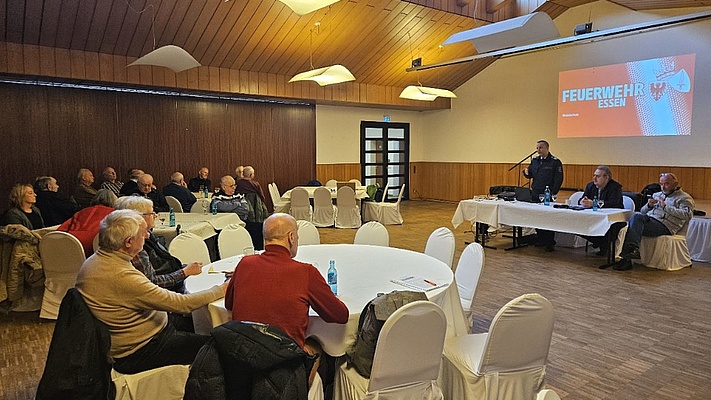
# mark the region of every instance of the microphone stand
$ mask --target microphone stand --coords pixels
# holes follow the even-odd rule
[[[518,175],[518,184],[519,188],[521,186],[520,182],[520,178],[521,174],[520,167],[522,163],[530,158],[535,154],[537,153],[537,150],[535,150],[517,163],[508,169],[508,171],[510,171],[517,167],[519,168]],[[529,188],[530,186],[530,178],[529,180]]]

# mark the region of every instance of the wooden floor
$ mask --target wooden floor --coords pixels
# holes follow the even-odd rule
[[[636,266],[633,270],[624,272],[597,269],[604,259],[577,249],[558,248],[551,254],[538,248],[529,247],[512,251],[486,249],[485,266],[475,299],[475,332],[487,331],[492,318],[501,306],[520,294],[536,292],[548,298],[554,305],[556,318],[545,384],[566,399],[670,399],[711,399],[711,265],[700,263],[680,271],[667,272]],[[42,372],[53,327],[53,322],[42,322],[35,313],[0,315],[0,399],[33,399]],[[408,201],[401,206],[405,222],[402,226],[388,226],[392,246],[422,251],[430,232],[440,226],[452,227],[450,221],[457,204],[417,201]],[[323,228],[319,230],[323,243],[352,243],[356,230]],[[455,261],[473,235],[465,232],[469,227],[462,226],[454,232],[458,240]],[[509,239],[497,237],[491,243],[502,247],[508,244]]]

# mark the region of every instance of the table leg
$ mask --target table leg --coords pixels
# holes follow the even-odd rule
[[[497,249],[495,246],[486,245],[488,238],[488,224],[484,224],[477,221],[473,229],[475,236],[475,242],[481,244],[483,248],[493,249]],[[465,242],[466,245],[471,244],[471,242]]]
[[[506,251],[524,247],[528,246],[528,244],[526,243],[520,243],[520,240],[522,236],[522,227],[520,227],[514,226],[512,230],[513,234],[512,235],[512,246],[508,248],[505,248]]]

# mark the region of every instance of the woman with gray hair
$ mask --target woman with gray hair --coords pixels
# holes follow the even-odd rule
[[[11,189],[9,197],[11,208],[6,212],[3,225],[14,224],[19,224],[24,226],[31,230],[36,229],[44,228],[45,226],[40,210],[35,206],[36,200],[36,195],[31,184],[17,184]]]
[[[185,293],[184,282],[187,276],[200,274],[202,269],[202,262],[193,262],[187,265],[171,255],[165,247],[161,245],[156,236],[152,233],[157,215],[154,213],[152,201],[146,198],[135,196],[127,196],[119,199],[116,205],[116,209],[129,209],[137,211],[141,214],[147,225],[149,236],[145,241],[142,249],[131,261],[132,265],[146,276],[152,282],[158,286],[181,293]],[[160,268],[160,272],[155,271]]]
[[[79,211],[61,225],[58,230],[70,233],[79,239],[84,249],[86,257],[90,256],[94,253],[93,248],[93,241],[99,231],[99,225],[103,218],[114,210],[114,205],[117,199],[114,193],[107,189],[100,189],[91,201],[90,206]]]

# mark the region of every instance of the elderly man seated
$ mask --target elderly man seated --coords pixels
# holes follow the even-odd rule
[[[649,236],[653,237],[667,235],[675,235],[692,217],[695,204],[693,198],[679,187],[677,177],[672,173],[662,173],[659,180],[662,191],[652,195],[640,211],[635,213],[629,223],[621,255],[622,259],[612,268],[616,270],[628,270],[632,268],[632,259],[640,259],[639,247],[643,236]]]
[[[260,184],[255,179],[254,181],[255,171],[252,166],[245,166],[242,171],[243,177],[236,182],[236,192],[242,194],[254,193],[258,194],[262,201],[266,201],[264,193],[262,188]]]
[[[102,175],[103,181],[100,186],[101,189],[107,189],[114,193],[117,197],[120,196],[120,191],[124,183],[117,179],[117,175],[115,170],[112,166],[108,166],[103,169]]]
[[[141,250],[148,235],[148,227],[141,214],[133,210],[117,210],[108,215],[102,222],[99,233],[100,250],[86,260],[79,271],[75,286],[84,299],[92,314],[107,326],[111,341],[109,356],[114,359],[113,368],[120,373],[132,374],[168,365],[191,364],[200,348],[207,342],[209,336],[179,331],[169,322],[167,312],[188,313],[223,297],[227,283],[196,293],[180,294],[156,286],[143,274],[132,266],[131,261]]]
[[[276,326],[288,335],[309,354],[319,353],[317,343],[308,341],[305,337],[309,319],[309,307],[313,308],[324,321],[332,323],[346,324],[349,317],[349,311],[346,305],[335,296],[319,271],[312,265],[294,260],[298,247],[298,227],[295,219],[288,214],[276,213],[267,218],[264,223],[264,234],[265,250],[262,254],[244,257],[236,267],[230,280],[225,299],[225,307],[232,311],[233,320],[259,322]],[[319,366],[316,362],[311,378]]]
[[[196,198],[188,188],[182,173],[178,172],[174,172],[171,176],[171,182],[163,188],[163,196],[171,196],[177,199],[181,205],[184,212],[189,212],[193,205],[197,200]]]
[[[188,189],[192,192],[199,192],[207,188],[209,192],[212,188],[212,184],[210,179],[208,179],[209,172],[208,168],[203,166],[200,169],[197,177],[191,178],[188,184]]]
[[[80,209],[89,207],[92,200],[97,195],[97,190],[92,186],[94,182],[94,175],[89,169],[83,168],[79,170],[77,177],[78,181],[73,194],[73,198],[78,205]]]
[[[592,208],[594,200],[601,200],[605,202],[600,208],[624,208],[622,189],[622,185],[612,179],[612,170],[607,166],[602,165],[597,167],[593,176],[593,181],[587,184],[583,196],[578,203],[586,208]],[[612,225],[605,236],[585,236],[583,237],[592,243],[593,248],[600,248],[597,254],[603,256],[608,254],[611,241],[616,239],[618,234],[624,223],[617,223]]]
[[[72,217],[78,208],[77,204],[64,194],[58,192],[59,186],[55,178],[48,176],[37,177],[34,186],[37,196],[35,206],[40,210],[46,226],[52,226],[61,224],[65,221]]]
[[[143,170],[136,168],[129,168],[127,172],[128,172],[129,180],[123,184],[119,192],[119,196],[127,196],[133,194],[138,188],[138,178],[145,173]]]
[[[224,175],[220,181],[220,191],[212,197],[212,201],[211,206],[221,213],[233,212],[237,214],[242,220],[246,219],[249,212],[249,206],[245,199],[244,195],[235,193],[235,179],[229,175]]]
[[[154,187],[152,175],[144,173],[138,177],[138,187],[131,195],[139,196],[147,198],[153,202],[154,210],[156,212],[166,212],[170,210],[170,208],[163,194]]]

